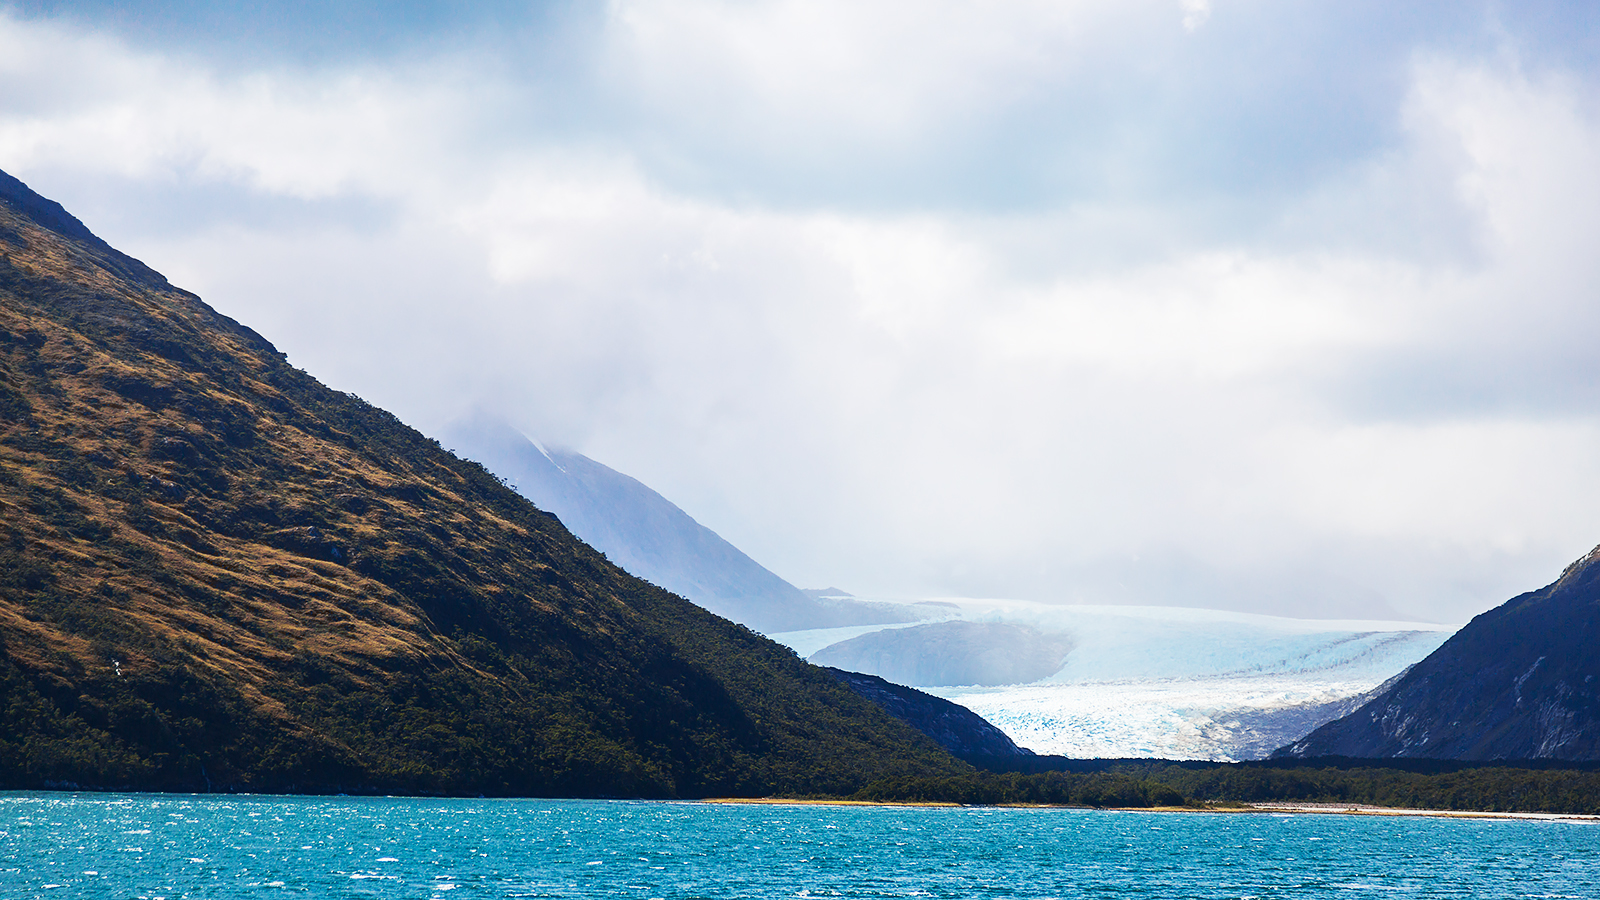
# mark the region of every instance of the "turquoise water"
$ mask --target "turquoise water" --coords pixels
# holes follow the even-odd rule
[[[270,898],[279,896],[437,898],[519,897],[740,898],[830,897],[1043,898],[1600,897],[1600,829],[1585,823],[1306,815],[1155,813],[1036,809],[773,806],[640,802],[91,794],[0,794],[0,898]]]

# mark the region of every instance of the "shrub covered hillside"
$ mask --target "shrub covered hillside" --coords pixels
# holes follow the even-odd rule
[[[0,710],[0,787],[86,786],[148,789],[659,796],[849,793],[877,779],[970,772],[924,737],[780,646],[622,572],[475,464],[458,459],[386,413],[295,370],[268,342],[101,242],[59,207],[0,172]]]

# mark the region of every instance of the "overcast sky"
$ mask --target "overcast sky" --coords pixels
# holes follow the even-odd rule
[[[66,206],[99,234],[273,340],[295,364],[431,433],[476,408],[640,478],[789,581],[884,596],[958,596],[1215,606],[1303,615],[1395,615],[1456,622],[1544,583],[1600,540],[1600,23],[1592,3],[840,0],[616,0],[610,3],[351,3],[281,12],[249,3],[80,1],[0,6],[0,166]]]

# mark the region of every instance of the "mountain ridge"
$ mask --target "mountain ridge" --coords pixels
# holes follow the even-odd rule
[[[908,621],[905,611],[844,598],[824,599],[802,591],[769,570],[641,481],[569,449],[547,446],[498,421],[481,415],[457,422],[446,430],[446,440],[511,483],[516,491],[559,518],[567,528],[628,572],[688,599],[713,612],[764,633],[859,624],[882,624]]]
[[[1036,756],[1031,750],[1020,747],[1000,729],[966,707],[948,700],[871,675],[826,666],[828,671],[858,694],[876,703],[896,717],[912,725],[957,757],[984,768],[1004,768],[1015,764],[1016,760]]]
[[[593,796],[675,796],[846,793],[885,775],[970,771],[924,737],[777,645],[623,572],[478,465],[459,459],[383,410],[317,383],[264,339],[95,237],[67,212],[9,176],[0,179],[0,708],[8,710],[0,745],[0,787]]]
[[[1600,760],[1600,655],[1593,652],[1600,635],[1600,546],[1564,569],[1559,578],[1543,588],[1524,593],[1478,616],[1374,699],[1349,715],[1326,724],[1274,755],[1289,757],[1410,757],[1467,760],[1533,759]]]

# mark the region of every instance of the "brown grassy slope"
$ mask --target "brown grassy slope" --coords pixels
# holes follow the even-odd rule
[[[852,790],[877,776],[964,770],[924,738],[773,643],[622,572],[488,474],[356,398],[327,389],[289,364],[265,341],[91,236],[74,221],[0,172],[0,711],[0,787],[74,784],[152,788],[658,796]]]

